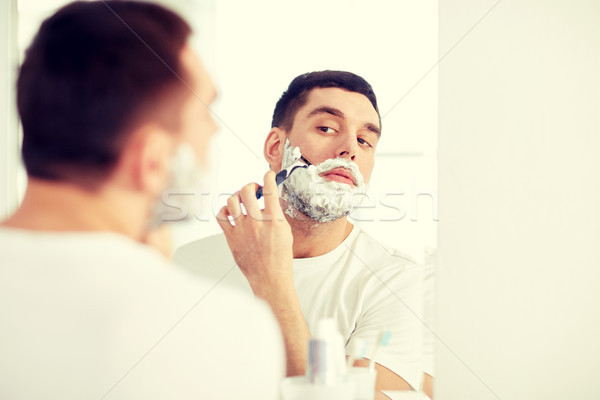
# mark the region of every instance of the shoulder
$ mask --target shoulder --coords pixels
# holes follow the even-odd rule
[[[75,355],[97,361],[93,366],[100,369],[98,380],[113,372],[102,370],[102,361],[110,357],[110,368],[126,370],[136,363],[141,354],[149,354],[142,365],[119,386],[124,398],[165,398],[176,392],[182,398],[204,398],[223,390],[228,384],[226,370],[239,378],[235,388],[228,388],[227,392],[236,392],[229,397],[242,398],[248,392],[262,393],[261,398],[275,398],[284,367],[282,338],[276,320],[266,304],[217,280],[194,275],[168,261],[153,249],[120,235],[107,233],[37,233],[0,230],[0,243],[10,245],[0,256],[0,287],[3,297],[11,299],[11,307],[20,310],[10,322],[15,336],[41,334],[38,339],[67,360]],[[41,314],[59,324],[78,324],[78,328],[58,336],[31,329],[28,321],[34,321]],[[180,365],[177,374],[169,374],[167,365]],[[32,294],[44,297],[44,302],[31,302]],[[198,382],[198,376],[206,376],[208,381]],[[78,371],[68,371],[76,377]]]
[[[277,322],[270,309],[263,301],[228,284],[224,281],[196,274],[180,266],[171,264],[153,281],[144,297],[148,303],[144,312],[149,312],[145,319],[152,324],[149,337],[160,337],[165,331],[169,334],[161,343],[162,353],[156,354],[166,360],[180,363],[189,360],[185,373],[179,372],[187,382],[194,382],[199,374],[209,377],[211,383],[204,382],[199,389],[198,398],[204,398],[209,393],[227,388],[226,375],[237,377],[236,387],[227,389],[235,397],[243,398],[244,392],[259,392],[262,398],[274,398],[278,389],[277,385],[285,370],[283,341]],[[227,375],[214,371],[228,371]],[[207,365],[206,359],[213,360]]]

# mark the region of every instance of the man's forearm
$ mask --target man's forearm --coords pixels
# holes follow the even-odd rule
[[[293,376],[304,375],[307,361],[308,351],[308,341],[311,335],[303,315],[295,288],[292,284],[291,286],[286,289],[279,287],[280,290],[269,290],[265,292],[258,288],[255,290],[255,294],[269,303],[275,316],[279,323],[283,336],[286,350],[287,368],[287,376]]]
[[[224,232],[233,256],[256,296],[266,301],[271,307],[281,329],[286,349],[287,361],[287,376],[304,374],[307,355],[307,344],[310,334],[300,306],[293,278],[293,238],[291,229],[282,211],[274,171],[269,171],[265,176],[263,191],[265,209],[260,209],[256,198],[257,184],[248,184],[228,198],[227,205],[221,209],[217,217],[217,221]],[[242,203],[246,210],[246,214],[242,210]],[[230,217],[236,223],[231,225]]]

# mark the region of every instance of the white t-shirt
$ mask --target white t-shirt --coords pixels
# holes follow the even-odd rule
[[[395,250],[382,245],[356,226],[347,238],[334,250],[324,255],[312,258],[294,259],[293,267],[295,283],[305,319],[311,332],[320,318],[335,318],[339,329],[346,341],[346,349],[350,350],[351,342],[357,338],[365,338],[372,348],[367,351],[367,358],[372,358],[372,349],[381,330],[391,330],[390,343],[378,351],[375,357],[375,361],[393,371],[404,379],[414,388],[420,388],[423,374],[422,353],[423,271],[411,259]],[[174,260],[199,274],[222,280],[226,283],[251,290],[245,278],[235,263],[227,246],[224,235],[215,235],[186,245],[177,250]]]
[[[280,381],[285,372],[284,348],[279,328],[267,305],[237,291],[220,287],[216,281],[192,276],[167,262],[154,250],[115,233],[44,233],[2,228],[0,232],[0,399],[274,399],[278,398]]]

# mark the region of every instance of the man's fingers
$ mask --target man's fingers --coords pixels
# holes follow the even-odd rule
[[[275,172],[270,170],[265,174],[264,179],[263,193],[265,204],[265,211],[269,214],[276,217],[280,216],[282,214],[281,207],[279,201],[279,197],[278,188],[276,184],[275,177],[276,176]]]
[[[279,219],[283,217],[283,213],[279,204],[279,197],[278,190],[275,179],[275,172],[269,171],[265,176],[265,183],[263,190],[265,205],[265,211],[261,210],[256,196],[256,192],[260,186],[256,183],[252,183],[245,186],[239,191],[235,193],[227,199],[227,206],[222,209],[223,213],[219,213],[220,218],[231,216],[236,223],[245,220],[244,211],[251,218],[256,221],[265,221],[272,220],[274,217]],[[222,220],[218,223],[230,222]]]
[[[227,206],[223,206],[225,207],[222,207],[217,215],[217,221],[222,230],[227,234],[228,233],[233,229],[233,227],[229,219],[230,214]]]
[[[258,204],[258,200],[256,198],[256,192],[259,186],[258,184],[252,183],[243,187],[240,191],[240,195],[248,216],[256,220],[262,220],[262,213],[260,208]]]
[[[229,215],[235,220],[237,220],[242,214],[241,204],[240,206],[241,199],[240,192],[237,192],[233,194],[227,199],[227,207]]]

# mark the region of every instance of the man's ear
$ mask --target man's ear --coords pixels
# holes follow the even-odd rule
[[[287,137],[285,131],[277,127],[273,127],[268,134],[264,146],[264,155],[272,170],[276,171],[280,171],[282,162],[284,148],[285,142]]]
[[[133,133],[131,141],[126,145],[124,157],[124,162],[130,172],[131,181],[137,190],[143,191],[154,196],[160,194],[165,188],[169,180],[172,158],[175,150],[174,139],[172,135],[152,123],[139,128]]]

